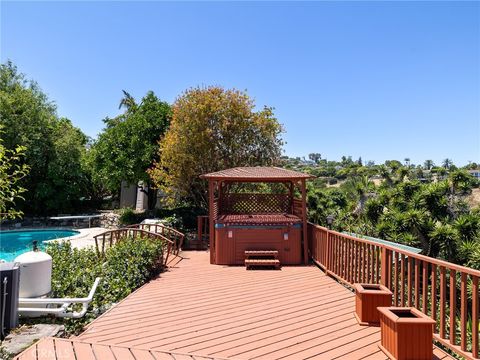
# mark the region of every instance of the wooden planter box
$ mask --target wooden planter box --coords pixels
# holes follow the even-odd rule
[[[381,345],[378,347],[391,359],[401,360],[406,359],[432,359],[433,355],[433,328],[435,321],[426,315],[414,308],[394,307],[380,307],[378,310],[380,314],[381,334]]]
[[[377,309],[379,307],[387,307],[392,305],[392,293],[389,289],[382,285],[376,284],[360,284],[358,283],[354,285],[356,296],[356,311],[355,316],[360,325],[378,326],[380,322],[380,315]]]

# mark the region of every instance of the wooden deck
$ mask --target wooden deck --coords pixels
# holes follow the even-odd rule
[[[87,330],[75,339],[61,341],[63,346],[72,348],[76,346],[88,352],[89,357],[76,352],[76,359],[110,359],[96,355],[99,348],[108,352],[121,351],[123,355],[116,359],[270,359],[387,359],[378,347],[380,336],[380,328],[359,326],[354,317],[354,294],[314,266],[284,267],[280,270],[246,271],[244,267],[229,267],[209,264],[209,254],[205,252],[183,252],[184,259],[168,272],[139,289],[109,311],[91,323]],[[435,349],[435,359],[448,358],[442,351]],[[51,348],[60,349],[53,345],[53,340],[47,338]],[[58,360],[70,358],[57,356]],[[48,346],[40,342],[38,346]]]

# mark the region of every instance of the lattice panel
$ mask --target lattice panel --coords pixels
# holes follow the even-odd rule
[[[213,218],[217,218],[218,214],[219,207],[219,203],[218,199],[214,199],[213,206]]]
[[[267,194],[245,193],[233,193],[229,194],[224,194],[220,207],[220,214],[276,214],[291,213],[291,200],[289,194]]]

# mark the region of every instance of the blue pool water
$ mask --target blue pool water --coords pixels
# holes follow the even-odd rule
[[[49,229],[51,230],[37,230],[5,231],[0,231],[0,259],[7,261],[12,261],[19,255],[25,252],[32,250],[32,241],[37,240],[40,249],[45,247],[45,241],[73,236],[80,233],[77,231],[61,229],[55,230]]]

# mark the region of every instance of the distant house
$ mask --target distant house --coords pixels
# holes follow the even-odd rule
[[[477,179],[479,179],[480,181],[480,170],[468,170],[468,171],[471,175]]]

